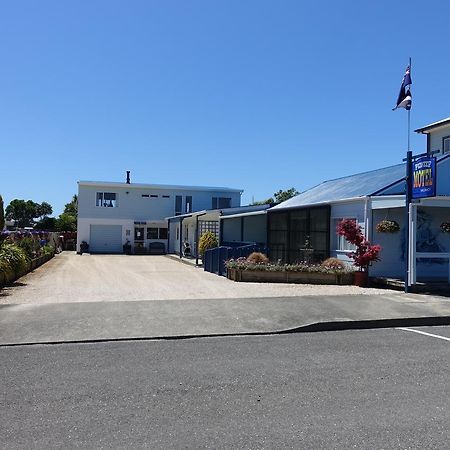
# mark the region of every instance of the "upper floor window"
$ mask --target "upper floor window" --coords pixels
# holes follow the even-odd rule
[[[192,211],[192,196],[186,196],[185,201],[185,212],[187,213],[191,213]]]
[[[106,192],[97,192],[96,195],[96,206],[103,207],[116,207],[118,206],[117,201],[117,195],[116,193]]]
[[[217,197],[212,197],[212,209],[221,209],[230,208],[231,206],[231,198]]]
[[[182,196],[178,196],[178,194],[175,198],[175,215],[181,215],[182,213]]]
[[[443,153],[445,154],[450,153],[450,136],[447,136],[443,138]]]

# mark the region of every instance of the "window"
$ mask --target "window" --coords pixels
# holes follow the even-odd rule
[[[338,225],[342,220],[342,218],[338,219],[334,219],[333,222],[333,227],[332,232],[334,232],[335,236],[334,242],[335,250],[340,251],[352,251],[356,250],[356,246],[355,245],[348,242],[344,237],[337,234],[336,229]],[[357,220],[355,219],[351,219],[356,222]]]
[[[101,207],[117,207],[117,197],[116,193],[106,192],[97,192],[96,195],[96,206]]]
[[[188,213],[192,212],[192,196],[186,196],[185,203],[185,212]]]
[[[230,208],[231,206],[231,198],[217,197],[212,197],[212,209],[221,209]]]
[[[137,241],[144,241],[144,228],[142,227],[135,227],[134,234],[134,240]]]
[[[162,195],[162,198],[170,198],[170,195]]]
[[[450,136],[448,136],[443,138],[443,153],[450,153]]]
[[[154,194],[150,195],[151,198],[158,198],[158,195]]]
[[[147,239],[158,239],[158,228],[152,228],[148,227],[147,230]]]
[[[175,198],[175,215],[181,215],[182,213],[182,196],[178,196],[178,194]]]
[[[168,235],[167,228],[148,227],[147,230],[147,239],[167,239]]]

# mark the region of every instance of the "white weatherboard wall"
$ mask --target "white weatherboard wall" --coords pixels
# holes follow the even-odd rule
[[[91,225],[122,225],[122,243],[125,243],[127,238],[131,241],[133,240],[127,234],[127,230],[132,234],[134,229],[134,225],[133,221],[127,220],[105,219],[88,219],[78,218],[77,233],[78,248],[82,241],[90,242],[90,237]]]
[[[179,234],[179,229],[180,225],[179,221],[175,222],[176,221],[171,221],[169,227],[169,237],[170,235],[169,243],[169,247],[168,252],[171,253],[175,253],[179,252],[180,245],[179,236],[177,240],[177,228]]]
[[[439,150],[442,154],[443,150],[443,138],[446,137],[450,136],[450,126],[447,125],[447,126],[433,130],[429,135],[429,141],[430,151],[434,151]]]
[[[405,213],[404,208],[392,208],[381,210],[373,210],[373,221],[374,227],[372,235],[372,242],[381,245],[380,261],[373,264],[370,270],[370,276],[391,277],[403,278],[405,274],[405,233],[404,229],[405,219]],[[417,234],[417,252],[450,252],[450,234],[440,232],[440,224],[444,221],[450,221],[450,208],[418,207]],[[417,281],[423,281],[437,279],[446,280],[448,276],[448,261],[443,259],[419,259],[417,265]],[[400,231],[396,233],[378,233],[375,228],[377,223],[385,218],[397,221],[400,226]]]
[[[379,244],[382,248],[380,254],[380,261],[374,263],[370,268],[370,276],[377,277],[404,278],[406,267],[404,255],[404,236],[405,208],[374,209],[372,212],[373,227],[370,240],[372,244]],[[400,231],[396,233],[380,233],[376,232],[376,226],[382,219],[395,220],[400,226]]]
[[[134,187],[133,185],[104,186],[80,185],[78,200],[79,208],[78,213],[79,217],[100,218],[132,219],[137,221],[152,220],[161,220],[167,217],[174,216],[176,212],[184,212],[186,196],[192,196],[192,208],[194,212],[205,209],[211,209],[213,197],[224,197],[231,198],[231,206],[240,206],[240,191],[227,191],[176,189],[159,189]],[[96,192],[112,192],[117,194],[117,207],[96,207]],[[175,211],[175,201],[177,194],[183,197],[182,211]],[[158,195],[158,198],[146,197],[141,195]],[[164,195],[170,197],[164,199]]]
[[[241,191],[236,189],[180,186],[158,186],[120,183],[109,183],[79,182],[78,203],[78,228],[77,249],[78,251],[83,240],[89,243],[90,237],[90,224],[107,225],[122,225],[123,244],[128,240],[134,245],[134,222],[144,222],[140,226],[146,228],[155,226],[162,228],[168,226],[165,218],[173,216],[179,212],[186,212],[186,197],[192,197],[192,211],[196,211],[211,208],[213,198],[230,198],[232,207],[240,207]],[[116,193],[116,207],[105,207],[96,205],[96,197],[98,192]],[[175,209],[177,196],[182,196],[182,211],[176,211]],[[167,240],[151,240],[145,239],[145,245],[148,249],[149,242],[162,242],[167,244]],[[193,246],[192,230],[189,228],[189,240]],[[179,239],[174,246],[178,252],[179,246]]]
[[[365,199],[335,203],[331,205],[330,218],[330,256],[335,257],[351,264],[352,260],[347,256],[350,251],[340,250],[337,247],[338,240],[337,238],[336,227],[339,221],[343,219],[356,219],[364,232],[366,227],[365,220]]]

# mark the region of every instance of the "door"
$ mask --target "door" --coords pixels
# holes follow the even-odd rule
[[[89,251],[93,253],[123,253],[122,244],[122,225],[90,225],[90,234]]]

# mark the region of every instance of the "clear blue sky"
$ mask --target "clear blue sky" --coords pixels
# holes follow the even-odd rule
[[[268,198],[275,190],[296,187],[300,192],[324,180],[401,162],[406,150],[407,118],[406,110],[392,111],[409,57],[413,57],[413,90],[412,129],[450,116],[448,33],[450,9],[449,1],[293,1],[237,0],[83,1],[34,1],[2,2],[0,6],[0,140],[1,162],[0,191],[7,205],[14,197],[52,203],[56,216],[77,190],[77,180],[124,181],[126,170],[131,170],[133,182],[168,184],[220,185],[244,189],[243,203]],[[414,152],[425,151],[425,137],[413,134],[412,145]]]

